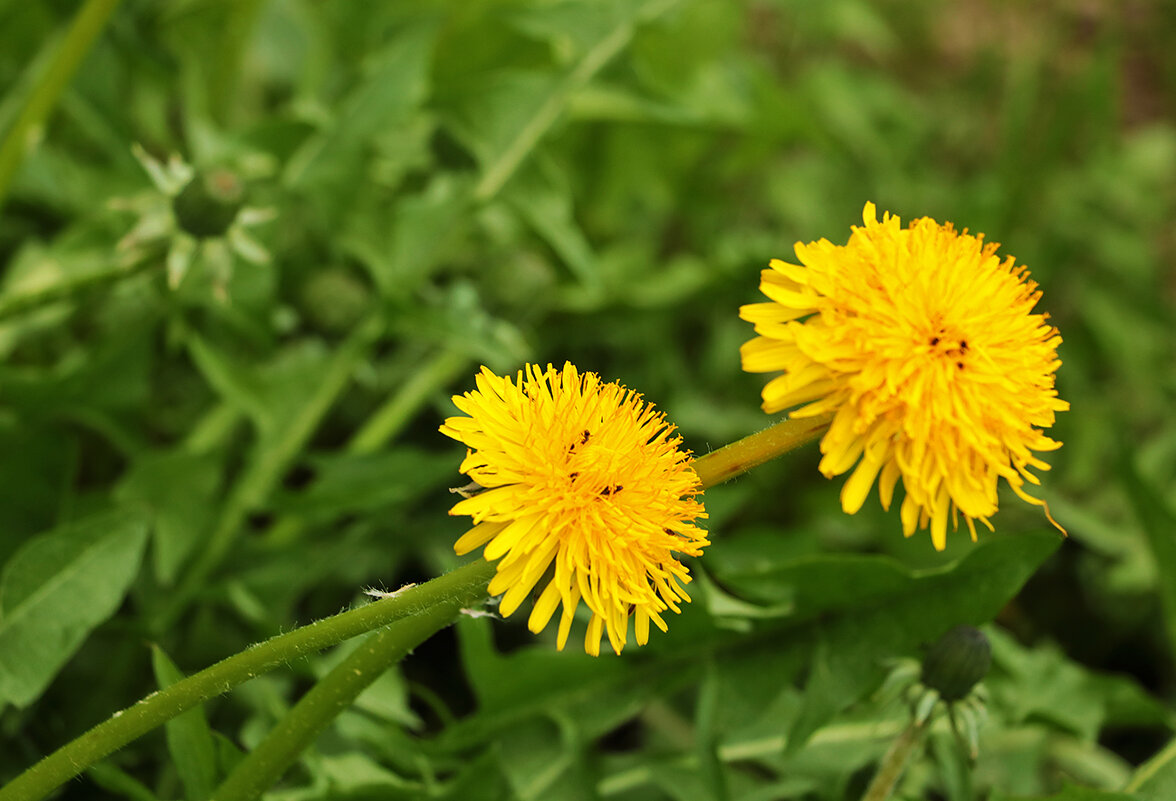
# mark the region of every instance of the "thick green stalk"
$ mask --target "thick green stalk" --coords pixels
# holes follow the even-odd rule
[[[318,683],[238,766],[213,795],[213,801],[252,801],[273,785],[322,730],[386,669],[395,664],[415,646],[454,621],[462,608],[476,600],[472,597],[468,602],[441,605],[375,635]],[[698,459],[694,464],[704,488],[712,486],[807,442],[827,425],[828,418],[815,421],[785,421]]]
[[[210,801],[246,801],[257,797],[274,783],[337,715],[350,706],[362,691],[415,647],[438,631],[454,622],[461,610],[486,599],[486,583],[469,585],[466,592],[440,597],[421,612],[372,635],[312,688],[258,746],[243,759],[211,797]]]
[[[815,418],[785,419],[766,429],[738,440],[694,460],[693,466],[704,488],[722,483],[804,444],[813,439],[829,426],[831,416],[823,416]]]
[[[88,0],[76,15],[55,56],[32,90],[28,100],[0,144],[0,207],[2,207],[12,178],[28,153],[41,139],[46,119],[118,4],[120,0]]]
[[[240,798],[249,797],[269,775],[280,775],[305,745],[385,669],[423,640],[453,622],[460,610],[483,598],[496,567],[482,559],[446,575],[388,598],[267,640],[171,686],[118,713],[39,762],[0,791],[0,801],[36,801],[105,756],[192,707],[281,664],[412,615],[413,625],[389,628],[386,636],[371,639],[322,682],[326,682],[339,670],[361,670],[354,680],[336,679],[309,703],[310,709],[287,718],[270,734],[279,742],[264,746],[262,773],[233,780],[226,788]],[[694,464],[704,488],[720,483],[814,438],[828,421],[786,421],[697,459]],[[362,660],[362,665],[350,666],[350,659]],[[310,694],[289,714],[294,715]]]
[[[0,791],[0,801],[37,801],[105,756],[196,705],[276,667],[386,625],[419,616],[433,625],[435,606],[449,613],[458,602],[457,610],[485,597],[487,584],[494,574],[494,566],[480,559],[440,577],[397,594],[264,641],[153,694],[106,720],[29,768]]]

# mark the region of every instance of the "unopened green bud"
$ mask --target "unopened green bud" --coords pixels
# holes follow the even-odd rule
[[[234,221],[244,201],[244,185],[237,175],[227,169],[219,168],[196,174],[173,200],[173,209],[180,228],[198,238],[215,237],[223,235]]]
[[[931,646],[923,660],[921,681],[924,685],[937,691],[943,700],[950,703],[964,698],[987,673],[991,664],[991,646],[982,632],[972,626],[960,625],[947,632]]]
[[[312,274],[302,288],[301,297],[303,310],[312,324],[324,331],[337,333],[349,330],[367,311],[371,303],[371,293],[364,282],[344,268],[329,268]]]

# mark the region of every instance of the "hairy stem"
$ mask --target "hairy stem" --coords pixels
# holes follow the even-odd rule
[[[462,605],[442,604],[373,636],[318,683],[235,769],[212,797],[213,801],[252,801],[277,781],[319,733],[385,670],[395,664],[416,645],[454,622],[461,608],[473,602],[473,598]],[[705,456],[694,463],[704,487],[713,486],[808,441],[827,425],[827,417],[816,421],[785,421]]]
[[[704,488],[722,483],[800,446],[815,438],[830,424],[831,416],[797,419],[785,419],[764,430],[743,438],[696,459],[693,466]]]
[[[433,625],[437,606],[450,614],[484,596],[495,568],[481,559],[428,582],[395,595],[266,640],[153,694],[106,720],[28,769],[0,790],[0,801],[37,801],[111,752],[191,708],[277,666],[394,622],[419,617]]]
[[[211,801],[246,801],[257,797],[272,785],[313,741],[317,734],[354,701],[362,691],[415,647],[441,629],[453,623],[462,609],[486,598],[486,580],[466,587],[464,592],[442,596],[434,594],[432,602],[421,612],[372,635],[312,688],[255,749],[241,761],[211,797]]]
[[[330,721],[386,669],[434,633],[451,624],[461,611],[484,597],[496,567],[481,559],[438,578],[368,605],[267,640],[183,680],[114,715],[30,768],[0,791],[0,801],[37,801],[115,750],[200,703],[293,659],[337,644],[351,637],[401,621],[368,641],[312,689],[271,734],[253,753],[262,753],[255,761],[250,757],[237,768],[215,797],[227,799],[251,798],[264,791]],[[810,421],[784,421],[697,459],[694,464],[704,488],[713,486],[812,440],[827,424],[827,418]],[[894,778],[895,782],[906,764],[904,756]],[[878,801],[888,796],[869,796],[863,801]],[[891,762],[889,754],[879,777]],[[907,744],[907,756],[916,743]]]

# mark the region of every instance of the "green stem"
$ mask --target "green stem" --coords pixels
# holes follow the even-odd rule
[[[88,0],[74,18],[55,57],[32,90],[31,95],[10,129],[0,144],[0,206],[2,206],[12,179],[25,157],[41,139],[46,119],[118,4],[119,0]]]
[[[832,416],[783,420],[768,428],[734,442],[694,460],[693,466],[704,488],[713,486],[731,479],[754,467],[773,459],[812,440],[828,426]]]
[[[481,559],[428,582],[408,589],[399,594],[271,638],[153,694],[113,716],[31,767],[0,790],[0,801],[37,801],[105,756],[196,705],[276,667],[397,621],[421,619],[434,626],[434,608],[459,609],[485,597],[487,584],[494,574],[494,566]]]
[[[472,597],[459,605],[443,603],[374,636],[320,681],[234,770],[212,797],[212,801],[252,801],[272,786],[322,730],[386,669],[395,664],[415,646],[454,621],[460,609],[473,603],[476,598]],[[784,421],[762,432],[752,435],[696,460],[695,466],[704,487],[712,486],[807,442],[827,425],[828,417],[811,421]]]
[[[256,748],[239,763],[212,796],[210,801],[248,801],[257,797],[274,783],[335,717],[351,705],[361,692],[410,651],[438,631],[454,622],[462,609],[485,600],[488,576],[480,583],[468,585],[463,593],[419,595],[424,610],[372,635],[310,690]]]
[[[861,801],[887,801],[904,772],[911,757],[921,743],[926,730],[926,721],[919,723],[912,721],[892,743]]]
[[[279,776],[311,739],[388,667],[419,643],[449,624],[461,610],[485,596],[496,566],[481,559],[471,564],[399,594],[267,640],[152,695],[92,729],[27,770],[0,791],[0,801],[37,801],[106,755],[196,705],[281,664],[399,620],[411,619],[366,643],[319,684],[330,682],[327,690],[316,693],[317,685],[290,714],[274,731],[275,744],[258,746],[264,755],[251,762],[259,772],[250,777],[254,768],[236,770],[222,790],[236,794],[222,798],[244,798],[269,786],[257,788],[271,776]],[[695,463],[703,487],[713,486],[810,440],[824,427],[824,421],[785,421],[698,459]],[[358,669],[361,673],[351,681],[340,674]],[[304,701],[310,708],[298,712]],[[351,659],[363,661],[353,666]]]

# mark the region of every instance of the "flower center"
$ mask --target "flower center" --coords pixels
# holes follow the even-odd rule
[[[584,429],[575,436],[574,440],[568,447],[566,465],[566,481],[560,482],[572,506],[581,506],[611,497],[624,490],[624,485],[615,480],[617,473],[617,454],[599,442],[599,438],[594,440],[592,430]]]
[[[956,332],[949,332],[946,327],[941,326],[925,340],[930,354],[943,360],[954,362],[957,369],[961,370],[965,369],[967,356],[970,348],[968,340]]]

